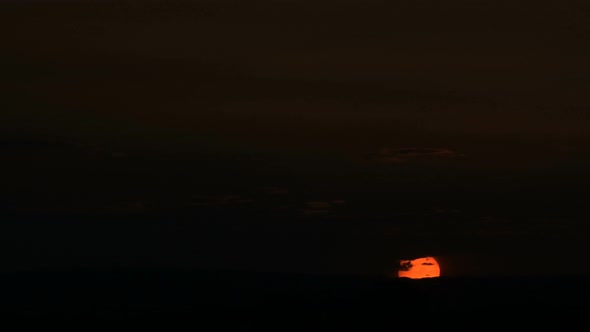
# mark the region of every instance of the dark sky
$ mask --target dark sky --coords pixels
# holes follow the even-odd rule
[[[303,0],[113,1],[1,0],[0,5],[0,138],[2,171],[0,235],[10,254],[3,269],[76,266],[162,266],[316,273],[391,274],[400,258],[439,256],[444,275],[589,273],[586,258],[590,233],[587,204],[590,160],[590,83],[589,4],[585,1],[362,1]]]

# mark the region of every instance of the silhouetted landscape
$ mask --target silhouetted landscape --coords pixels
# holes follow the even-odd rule
[[[254,330],[257,326],[346,327],[348,323],[396,327],[414,314],[427,314],[456,317],[468,312],[500,316],[504,313],[578,311],[588,310],[590,235],[588,200],[590,157],[590,1],[427,0],[0,0],[0,276],[2,313],[28,321],[68,320],[149,322],[183,320],[200,327],[206,322]],[[554,316],[537,314],[536,321]]]
[[[437,278],[417,280],[342,276],[330,276],[322,277],[299,274],[212,272],[166,269],[154,270],[104,270],[40,271],[2,276],[2,311],[4,315],[25,320],[72,323],[83,319],[87,322],[127,322],[145,324],[165,322],[203,327],[213,323],[218,328],[254,329],[281,326],[285,328],[328,327],[364,326],[369,328],[390,326],[392,320],[419,314],[438,319],[450,314],[473,314],[497,317],[508,314],[523,317],[535,317],[537,323],[556,315],[582,313],[587,309],[589,279],[576,277],[545,278],[520,278],[516,277],[494,278]]]

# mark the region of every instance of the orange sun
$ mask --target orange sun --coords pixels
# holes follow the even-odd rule
[[[412,260],[400,260],[400,269],[398,273],[398,277],[402,278],[402,277],[414,279],[431,278],[440,276],[440,267],[437,261],[432,257],[425,257]]]

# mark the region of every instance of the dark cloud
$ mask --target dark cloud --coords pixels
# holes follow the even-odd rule
[[[40,162],[49,162],[57,158],[72,158],[80,160],[87,159],[120,159],[129,157],[129,153],[118,149],[104,145],[86,142],[78,141],[72,138],[37,135],[2,135],[0,138],[0,149],[4,152],[0,159],[5,158],[14,161],[24,158],[38,158]]]
[[[403,271],[409,271],[413,266],[412,262],[409,260],[403,260],[402,262],[401,260],[398,269],[398,270]]]
[[[263,191],[266,195],[277,196],[281,196],[289,194],[289,190],[288,188],[278,187],[268,187],[262,189]]]
[[[302,210],[303,215],[326,215],[331,213],[333,208],[333,206],[330,202],[326,201],[310,201],[306,202],[305,206]]]
[[[44,151],[55,147],[56,145],[55,140],[50,141],[46,140],[40,140],[27,137],[19,137],[15,136],[3,135],[0,139],[0,148],[5,152],[20,152],[18,153],[29,152],[27,153],[33,152]]]
[[[227,194],[223,195],[193,195],[190,200],[189,206],[200,207],[239,207],[251,204],[255,202],[254,198],[233,194]]]
[[[370,155],[368,159],[377,162],[391,164],[399,164],[413,161],[428,160],[452,159],[464,156],[462,154],[450,149],[444,148],[384,148],[375,153]]]
[[[301,211],[303,215],[309,216],[328,215],[333,215],[341,209],[344,206],[346,202],[340,199],[336,199],[332,200],[323,200],[307,201]]]
[[[332,205],[330,202],[324,201],[310,201],[306,203],[306,205],[307,207],[313,209],[329,209],[333,206]]]

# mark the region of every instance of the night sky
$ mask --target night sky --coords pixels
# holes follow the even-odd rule
[[[0,0],[0,238],[3,248],[2,270],[74,267],[186,267],[200,269],[335,274],[392,275],[400,259],[437,256],[444,276],[587,274],[590,233],[588,199],[590,156],[590,5],[589,1],[379,0],[200,0],[111,1],[107,0]]]

